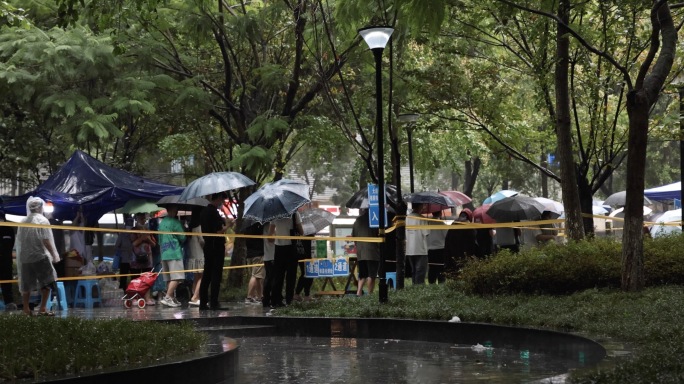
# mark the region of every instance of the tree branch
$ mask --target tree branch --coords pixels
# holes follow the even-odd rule
[[[580,35],[564,22],[556,15],[543,11],[522,6],[508,0],[495,0],[497,1],[518,9],[550,18],[560,25],[567,29],[568,33],[576,39],[580,44],[593,53],[605,58],[617,69],[623,74],[623,77],[630,90],[634,88],[628,70],[616,61],[611,55],[596,48],[590,44]],[[667,0],[660,0],[665,1]]]

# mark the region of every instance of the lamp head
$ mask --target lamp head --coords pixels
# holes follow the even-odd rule
[[[399,114],[396,119],[400,122],[405,123],[414,123],[418,120],[420,116],[419,114],[411,113],[408,113],[404,114]]]
[[[384,49],[388,42],[394,30],[393,28],[389,27],[370,27],[357,30],[371,50],[378,49]]]

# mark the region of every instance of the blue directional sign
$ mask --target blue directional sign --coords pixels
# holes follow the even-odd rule
[[[369,207],[368,211],[369,217],[369,226],[372,228],[379,228],[379,217],[380,213],[379,200],[379,189],[377,185],[373,184],[368,184],[368,197]],[[387,210],[383,209],[385,216],[385,228],[387,225]]]
[[[318,268],[318,260],[313,260],[311,261],[306,261],[305,264],[305,276],[309,278],[314,278],[319,277]]]
[[[349,264],[346,258],[342,257],[340,257],[335,260],[335,263],[333,267],[333,275],[336,276],[348,276],[349,274]]]
[[[305,276],[310,278],[327,277],[349,276],[349,264],[347,258],[343,257],[339,257],[335,259],[317,259],[305,262]]]
[[[332,277],[334,274],[333,269],[334,271],[334,267],[333,260],[331,259],[320,259],[315,261],[319,262],[318,263],[318,276],[321,277]]]

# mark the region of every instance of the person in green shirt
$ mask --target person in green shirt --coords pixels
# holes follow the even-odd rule
[[[180,307],[181,305],[174,295],[179,282],[184,280],[183,248],[182,246],[185,241],[186,236],[180,233],[184,232],[183,225],[177,217],[178,210],[177,206],[167,206],[167,216],[163,218],[157,229],[161,232],[177,232],[178,234],[159,233],[159,241],[161,254],[163,275],[164,279],[167,284],[167,291],[165,296],[161,301],[162,304],[169,307]]]

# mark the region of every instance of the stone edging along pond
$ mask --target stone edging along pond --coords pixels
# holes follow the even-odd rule
[[[119,384],[123,382],[184,382],[201,383],[234,382],[239,370],[239,346],[231,337],[260,336],[368,338],[381,339],[394,339],[472,345],[480,344],[498,348],[526,350],[532,353],[540,353],[581,362],[581,366],[590,367],[600,362],[606,355],[606,349],[595,341],[576,335],[554,331],[494,325],[481,323],[452,323],[441,321],[407,320],[403,319],[341,318],[249,317],[213,317],[209,318],[178,320],[164,320],[165,322],[190,321],[200,330],[221,332],[226,335],[217,342],[213,339],[207,349],[193,356],[183,356],[175,361],[163,362],[157,365],[136,368],[118,367],[114,370],[90,375],[63,378],[52,382],[65,383],[106,383]]]

